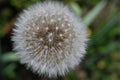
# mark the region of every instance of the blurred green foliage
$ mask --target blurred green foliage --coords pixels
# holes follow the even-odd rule
[[[120,80],[120,31],[120,0],[71,0],[60,0],[62,1],[70,7],[75,13],[77,15],[82,17],[84,22],[88,28],[88,34],[90,39],[88,43],[87,53],[81,64],[77,68],[76,70],[69,72],[66,76],[64,80]],[[26,70],[25,66],[20,64],[19,63],[19,58],[16,56],[14,51],[12,51],[12,43],[10,39],[12,29],[17,16],[22,12],[22,10],[35,3],[45,1],[43,0],[0,0],[0,79],[3,80],[39,80],[39,79],[38,75],[34,74],[28,70]]]

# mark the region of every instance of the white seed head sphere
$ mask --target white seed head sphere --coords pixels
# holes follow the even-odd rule
[[[49,77],[53,77],[62,76],[71,69],[74,69],[80,62],[84,56],[85,52],[87,37],[86,33],[86,29],[80,19],[71,12],[68,7],[63,5],[62,3],[54,2],[44,2],[42,3],[38,3],[32,6],[23,12],[20,16],[15,24],[16,27],[13,30],[13,34],[12,39],[14,42],[14,50],[16,50],[18,55],[20,56],[22,65],[23,64],[26,64],[27,68],[29,68],[34,72],[40,74],[38,75],[44,74],[48,76]]]

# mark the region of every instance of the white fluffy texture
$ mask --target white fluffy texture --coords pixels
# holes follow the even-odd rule
[[[39,75],[44,74],[48,76],[49,77],[53,77],[62,76],[71,69],[74,69],[80,62],[84,56],[85,52],[87,37],[86,33],[86,29],[80,19],[71,12],[67,7],[60,3],[56,2],[45,2],[43,3],[39,3],[32,6],[23,12],[18,19],[18,20],[15,24],[16,26],[13,31],[14,34],[13,35],[12,39],[14,42],[14,50],[16,50],[18,55],[20,56],[22,65],[23,64],[26,64],[28,68],[32,69],[32,71],[36,73],[36,71]]]

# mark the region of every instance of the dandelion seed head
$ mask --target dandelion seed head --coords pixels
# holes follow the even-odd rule
[[[57,2],[45,2],[43,3],[38,3],[25,10],[24,11],[20,16],[15,24],[16,26],[13,31],[13,34],[12,41],[14,41],[14,49],[20,57],[21,59],[21,63],[24,64],[34,72],[40,74],[38,75],[44,74],[50,77],[53,77],[62,76],[71,69],[74,69],[81,61],[83,57],[86,52],[86,44],[87,40],[86,29],[83,24],[81,20],[70,11],[69,8],[61,3]]]

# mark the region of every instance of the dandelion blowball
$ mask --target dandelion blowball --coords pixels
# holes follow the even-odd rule
[[[40,3],[36,4],[25,10],[24,11],[20,16],[15,24],[16,27],[15,27],[13,31],[13,35],[12,39],[14,42],[14,50],[16,50],[18,55],[20,56],[22,65],[23,64],[26,64],[27,68],[33,69],[32,70],[32,71],[39,74],[39,75],[43,74],[48,76],[49,77],[53,77],[62,76],[71,69],[74,69],[80,62],[84,56],[85,52],[86,42],[87,40],[86,29],[80,19],[72,13],[68,8],[68,7],[63,5],[62,3],[54,2],[43,2],[45,3]]]

